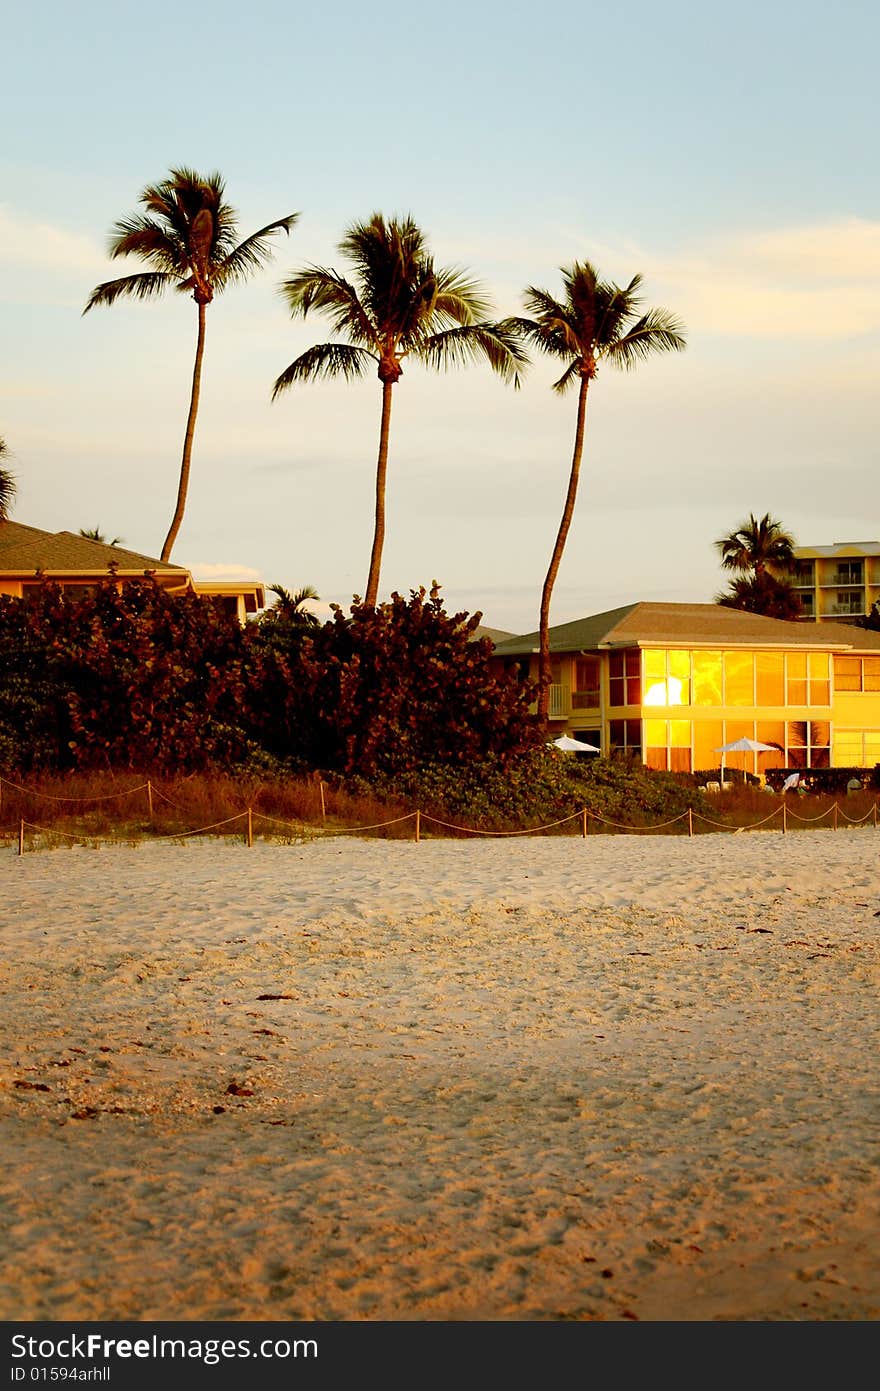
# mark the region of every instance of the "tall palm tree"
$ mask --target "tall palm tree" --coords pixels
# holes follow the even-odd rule
[[[11,471],[2,465],[2,461],[8,457],[9,452],[4,439],[0,436],[0,522],[7,520],[16,495],[16,485],[15,478]]]
[[[794,551],[795,539],[778,521],[766,513],[759,521],[752,514],[731,533],[718,539],[715,544],[720,554],[722,568],[729,570],[751,574],[757,579],[768,570],[786,572],[791,570],[795,561]]]
[[[133,255],[150,265],[153,269],[100,284],[91,292],[83,313],[99,305],[111,305],[120,297],[146,299],[158,296],[171,287],[184,294],[191,291],[198,308],[198,330],[189,410],[184,440],[177,499],[172,521],[161,552],[161,560],[168,561],[182,523],[189,482],[191,453],[199,401],[207,306],[228,284],[243,281],[272,257],[271,237],[282,231],[288,233],[299,217],[294,213],[267,225],[239,243],[236,211],[224,200],[225,184],[218,172],[204,177],[184,167],[171,170],[168,179],[145,188],[138,199],[147,212],[130,216],[113,224],[108,251],[112,259]]]
[[[685,349],[682,324],[663,308],[640,312],[641,298],[638,293],[643,278],[637,274],[625,288],[601,280],[595,268],[588,262],[576,262],[562,269],[563,295],[559,299],[542,289],[530,285],[523,294],[528,317],[508,319],[505,326],[520,334],[531,347],[567,363],[564,372],[552,387],[560,395],[577,382],[578,400],[574,443],[565,505],[542,590],[540,613],[538,714],[545,719],[548,711],[550,679],[549,620],[551,598],[573,516],[582,460],[588,390],[602,362],[621,369],[631,369],[656,352]]]
[[[354,284],[333,269],[310,265],[294,273],[281,287],[293,317],[306,316],[313,309],[325,315],[334,331],[344,336],[345,341],[317,344],[296,358],[274,382],[273,399],[296,383],[341,377],[347,380],[362,377],[375,362],[382,387],[382,405],[376,478],[374,532],[364,603],[376,606],[385,533],[385,492],[393,389],[403,373],[403,362],[408,356],[438,370],[483,358],[504,379],[518,386],[518,369],[528,361],[514,332],[487,320],[491,308],[480,287],[459,268],[436,268],[424,235],[411,217],[386,219],[377,212],[367,221],[350,224],[338,246],[339,253],[352,263]]]

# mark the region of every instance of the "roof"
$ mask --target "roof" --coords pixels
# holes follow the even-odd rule
[[[612,647],[664,645],[713,647],[760,646],[779,648],[803,647],[829,650],[880,650],[880,633],[850,625],[777,620],[716,604],[694,604],[639,602],[550,628],[550,651],[557,653],[587,652]],[[536,653],[539,647],[538,631],[496,643],[495,656],[512,656]]]
[[[487,626],[480,624],[474,631],[471,636],[473,640],[489,638],[492,642],[496,644],[509,639],[516,638],[515,634],[509,631]]]
[[[141,573],[147,570],[187,579],[189,572],[183,567],[118,546],[85,538],[68,531],[52,533],[11,521],[0,523],[0,574],[31,574],[37,570],[49,572],[86,572],[97,574],[106,572],[112,563],[122,572],[131,571]]]
[[[793,551],[795,558],[811,559],[880,556],[880,541],[865,541],[863,542],[836,542],[830,545],[812,546],[794,546]]]

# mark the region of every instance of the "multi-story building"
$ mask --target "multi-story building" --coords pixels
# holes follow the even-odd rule
[[[722,747],[744,736],[770,746],[770,751],[736,754],[730,762],[743,771],[760,775],[770,768],[871,767],[880,762],[880,633],[849,625],[779,621],[714,604],[637,603],[550,628],[552,672],[549,717],[554,735],[569,734],[600,749],[603,754],[635,757],[650,767],[674,771],[704,771],[720,767]],[[496,642],[495,657],[518,665],[523,677],[538,679],[538,633]]]
[[[880,542],[837,543],[823,546],[799,546],[794,549],[796,564],[792,577],[792,583],[801,600],[805,617],[823,622],[852,623],[855,618],[869,613],[875,601],[880,600]]]
[[[150,576],[161,588],[173,593],[189,592],[212,597],[241,622],[265,607],[265,585],[259,581],[198,581],[186,568],[132,551],[122,546],[100,542],[65,531],[53,533],[7,520],[0,523],[0,593],[20,598],[44,580],[51,581],[66,589],[79,589],[105,582],[112,577],[117,584]]]

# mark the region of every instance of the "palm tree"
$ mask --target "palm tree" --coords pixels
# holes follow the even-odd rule
[[[182,294],[191,291],[198,308],[198,331],[189,410],[184,440],[177,500],[173,518],[161,552],[161,560],[168,561],[182,523],[189,481],[191,452],[199,401],[207,306],[228,284],[243,281],[272,257],[271,238],[281,231],[288,233],[299,217],[293,213],[264,227],[239,243],[236,211],[224,201],[225,183],[216,171],[204,177],[187,168],[171,169],[168,179],[144,189],[139,199],[147,214],[135,214],[113,224],[108,253],[114,259],[134,254],[153,268],[147,271],[100,284],[91,292],[83,313],[98,305],[112,305],[120,297],[146,299],[158,296],[171,286]]]
[[[84,529],[80,528],[79,534],[81,537],[112,546],[117,546],[123,544],[123,538],[117,537],[113,538],[109,541],[100,528]]]
[[[7,520],[16,495],[16,483],[13,473],[0,463],[0,522]],[[8,458],[9,452],[4,439],[0,436],[0,461]]]
[[[385,492],[393,387],[402,375],[404,358],[411,357],[437,370],[483,358],[505,380],[518,385],[518,368],[528,362],[515,333],[486,320],[491,308],[480,287],[459,268],[436,268],[421,230],[410,217],[386,219],[377,212],[367,221],[350,224],[337,248],[353,267],[354,284],[332,269],[312,265],[295,272],[281,287],[293,317],[306,316],[313,309],[325,315],[334,330],[347,341],[317,344],[296,358],[274,382],[273,399],[294,384],[341,376],[347,380],[362,377],[375,362],[382,387],[382,405],[376,477],[374,533],[364,603],[376,606],[385,533]]]
[[[306,586],[293,593],[280,584],[273,584],[268,586],[269,591],[276,595],[276,601],[267,612],[275,618],[295,627],[308,628],[320,625],[320,618],[304,606],[309,600],[319,600],[320,596],[312,586]]]
[[[567,363],[563,374],[552,386],[560,395],[577,381],[578,401],[574,444],[567,492],[562,517],[543,586],[540,606],[538,715],[544,720],[548,714],[550,679],[549,620],[551,598],[573,516],[583,450],[588,389],[602,361],[622,369],[631,369],[656,352],[685,349],[682,324],[663,308],[640,312],[641,297],[637,294],[642,278],[637,274],[625,288],[601,280],[595,268],[588,262],[577,262],[562,268],[563,296],[559,300],[545,290],[532,286],[524,292],[525,307],[530,317],[508,319],[504,326],[520,334],[530,346]]]
[[[793,536],[783,528],[780,522],[766,513],[759,521],[752,514],[731,533],[718,539],[715,544],[721,556],[721,565],[725,569],[760,577],[769,569],[787,572],[791,570],[795,562],[794,550],[795,542]]]
[[[773,618],[795,621],[804,617],[803,608],[798,592],[785,580],[778,578],[766,569],[759,574],[738,574],[731,580],[728,590],[716,595],[715,602],[719,605],[738,609]]]

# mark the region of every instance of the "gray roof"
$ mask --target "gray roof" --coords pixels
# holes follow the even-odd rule
[[[550,628],[550,650],[554,653],[590,652],[603,648],[663,644],[697,647],[763,646],[781,648],[801,647],[849,650],[880,650],[880,633],[852,625],[776,620],[715,604],[695,604],[639,602]],[[512,656],[536,653],[540,644],[538,631],[496,643],[495,656]]]
[[[880,541],[865,541],[863,542],[836,542],[827,545],[807,546],[794,546],[793,551],[796,558],[822,558],[876,556],[880,555]]]
[[[183,567],[118,546],[92,540],[68,531],[52,533],[11,521],[0,522],[0,573],[30,574],[38,570],[49,572],[68,572],[75,571],[97,574],[105,573],[112,563],[121,571],[142,573],[149,570],[186,578],[189,572]]]

